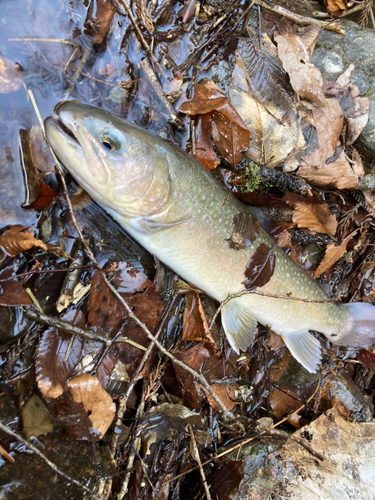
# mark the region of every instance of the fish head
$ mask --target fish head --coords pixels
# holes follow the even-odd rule
[[[94,200],[125,217],[149,217],[166,211],[172,196],[171,165],[169,147],[165,141],[150,134],[133,124],[124,120],[105,110],[83,104],[77,101],[65,101],[58,104],[55,109],[55,117],[48,118],[45,123],[47,137],[54,151],[64,166]]]

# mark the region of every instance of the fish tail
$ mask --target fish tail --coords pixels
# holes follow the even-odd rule
[[[339,345],[355,347],[365,347],[372,346],[375,342],[375,306],[368,303],[349,303],[339,307],[343,307],[349,312],[350,316],[341,332],[336,335],[332,334],[328,336],[329,340],[333,343]]]

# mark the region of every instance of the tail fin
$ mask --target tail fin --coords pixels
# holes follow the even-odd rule
[[[339,345],[355,347],[365,347],[372,346],[375,342],[375,306],[368,303],[350,303],[340,306],[346,308],[350,315],[342,331],[334,338],[329,335],[329,340],[334,343]]]

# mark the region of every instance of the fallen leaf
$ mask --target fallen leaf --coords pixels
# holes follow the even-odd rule
[[[347,0],[326,0],[327,9],[332,16],[339,17],[344,13],[347,11]]]
[[[355,69],[355,66],[352,62],[345,71],[337,78],[336,83],[343,88],[348,88],[350,84],[351,79],[351,75],[354,69]]]
[[[84,440],[88,440],[92,442],[97,442],[104,436],[112,422],[116,412],[116,406],[113,402],[111,397],[103,388],[97,378],[88,374],[84,374],[73,378],[66,385],[66,391],[60,400],[57,401],[58,419],[64,427],[66,433],[76,439]]]
[[[97,46],[102,47],[110,27],[112,20],[117,10],[117,4],[112,0],[93,0],[90,4],[84,25],[85,33],[92,36],[95,40]]]
[[[352,159],[352,167],[354,172],[356,176],[360,179],[365,175],[365,173],[361,156],[355,148],[353,148],[351,161]]]
[[[358,176],[353,169],[346,158],[345,152],[342,150],[338,158],[320,167],[304,166],[300,166],[298,170],[297,175],[310,183],[327,188],[335,188],[340,190],[347,189],[358,189],[359,185],[359,180]]]
[[[333,243],[328,244],[326,248],[326,252],[324,257],[320,263],[314,274],[314,280],[320,276],[330,268],[345,254],[347,246],[349,239],[345,239],[341,245],[336,245]]]
[[[20,67],[10,60],[0,55],[0,93],[5,94],[18,91],[22,84],[22,79]]]
[[[55,168],[55,162],[49,149],[45,141],[41,130],[39,126],[34,126],[31,127],[30,133],[31,153],[33,163],[39,171],[46,172],[54,172]]]
[[[346,145],[352,145],[362,132],[368,121],[368,117],[370,101],[369,97],[359,97],[358,93],[358,89],[352,86],[350,93],[354,100],[354,106],[345,113],[345,118],[347,122],[347,127],[345,139]]]
[[[46,408],[42,400],[35,394],[26,402],[22,409],[23,432],[28,440],[33,436],[37,437],[53,430],[54,428],[53,424]]]
[[[0,237],[0,248],[7,256],[13,257],[19,254],[29,250],[34,247],[41,247],[44,251],[48,251],[47,246],[41,240],[34,238],[34,230],[27,231],[28,228],[23,226],[15,225],[3,233]]]
[[[84,342],[82,338],[57,330],[54,328],[49,328],[44,332],[39,341],[35,353],[35,371],[38,388],[46,399],[55,399],[59,397],[63,394],[66,382],[73,373],[81,357]],[[85,318],[82,312],[78,310],[71,310],[64,314],[61,319],[68,323],[81,328],[85,327]]]
[[[209,329],[208,324],[198,292],[190,292],[185,295],[186,305],[183,315],[183,329],[181,339],[183,341],[203,341],[207,343],[209,348],[217,355],[220,356],[220,353]]]
[[[59,195],[56,192],[44,183],[40,183],[40,193],[38,197],[34,202],[27,206],[22,207],[28,209],[32,209],[36,211],[40,211],[47,207],[51,202],[55,198]]]
[[[314,108],[311,113],[312,113],[311,124],[316,128],[317,134],[317,147],[309,155],[303,156],[300,162],[300,167],[323,167],[326,163],[326,161],[334,155],[339,144],[339,140],[343,125],[344,119],[343,113],[339,102],[335,99],[331,98],[326,100],[326,106],[319,108]]]
[[[228,97],[220,90],[212,80],[208,79],[194,86],[194,94],[192,99],[183,103],[178,110],[188,115],[199,115],[210,114],[212,119],[211,126],[211,135],[222,157],[229,161],[235,167],[242,157],[242,152],[248,149],[250,137],[250,132],[241,118],[229,101]]]
[[[278,33],[275,34],[274,39],[277,44],[278,53],[284,69],[289,75],[291,84],[293,88],[302,99],[310,100],[318,106],[325,106],[325,99],[322,87],[323,81],[320,70],[310,63],[310,56],[301,38],[295,33],[294,28],[284,17],[277,25]]]
[[[152,33],[154,30],[154,25],[151,17],[149,13],[147,8],[147,4],[146,0],[135,0],[135,5],[138,17],[141,21],[142,23],[149,33]]]
[[[276,257],[275,253],[265,244],[261,243],[252,255],[246,265],[245,272],[244,272],[246,279],[243,283],[246,289],[250,290],[257,287],[261,287],[268,283],[273,275],[275,267]]]
[[[210,171],[216,168],[220,161],[214,150],[211,134],[212,124],[212,120],[211,113],[205,113],[197,116],[195,123],[195,154],[191,155]]]
[[[325,203],[319,204],[312,204],[301,202],[297,202],[294,207],[293,216],[293,222],[300,228],[306,228],[313,232],[317,232],[334,236],[337,228],[337,221],[335,216],[331,214],[328,207]]]
[[[294,170],[299,165],[294,155],[300,153],[305,145],[300,118],[293,103],[293,92],[279,60],[267,50],[271,43],[264,44],[258,48],[251,39],[240,39],[238,45],[236,53],[236,63],[229,90],[230,101],[240,115],[250,132],[250,144],[245,154],[254,161],[272,168],[286,161],[288,170]]]
[[[268,397],[270,406],[274,414],[278,420],[280,420],[289,414],[301,407],[301,402],[293,391],[289,390],[280,391],[282,390],[276,390],[269,393]]]
[[[22,286],[20,279],[16,278],[11,280],[0,283],[0,305],[5,306],[32,305],[31,299]],[[11,277],[16,275],[16,271],[12,265],[5,268],[0,271],[0,280],[7,279]]]
[[[210,486],[210,490],[213,500],[231,500],[236,492],[244,476],[243,465],[242,461],[226,460],[220,469],[210,472],[207,477],[207,481]]]

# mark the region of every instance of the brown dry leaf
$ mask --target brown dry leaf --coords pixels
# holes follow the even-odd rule
[[[370,101],[369,97],[359,97],[359,89],[355,86],[351,87],[350,94],[354,101],[354,106],[344,114],[347,122],[347,127],[345,141],[347,145],[353,144],[360,134],[366,125],[368,121],[368,116]]]
[[[318,141],[317,148],[308,155],[302,157],[300,164],[303,167],[323,167],[328,159],[332,157],[335,153],[339,142],[340,135],[342,130],[344,119],[342,110],[338,101],[332,98],[326,100],[326,106],[319,108],[314,108],[312,111],[312,115],[311,124],[316,128]]]
[[[325,203],[319,204],[312,204],[301,202],[297,202],[294,207],[293,216],[293,222],[297,224],[298,228],[308,228],[310,231],[317,232],[334,236],[337,228],[337,221],[335,216],[331,214],[328,207]]]
[[[208,79],[194,86],[194,94],[192,99],[183,103],[178,110],[189,115],[200,115],[210,113],[212,118],[211,127],[211,135],[221,155],[235,167],[242,157],[242,152],[248,149],[250,137],[250,133],[240,116],[230,103],[228,98],[216,85],[212,80]]]
[[[305,144],[301,126],[301,120],[297,113],[287,86],[286,79],[287,77],[279,61],[274,58],[264,44],[261,49],[255,47],[253,42],[248,39],[239,39],[236,55],[236,64],[233,74],[229,91],[231,102],[240,115],[250,131],[250,145],[245,154],[257,163],[265,164],[269,167],[274,167],[285,161],[287,170],[294,170],[299,165],[294,156],[302,150]]]
[[[352,162],[352,167],[354,172],[359,179],[362,179],[365,173],[361,156],[355,148],[354,147],[352,153],[352,157],[351,159],[353,163]]]
[[[275,34],[274,39],[277,44],[278,54],[282,62],[284,70],[289,74],[292,87],[302,99],[306,99],[312,101],[318,106],[325,106],[325,99],[322,87],[323,81],[320,70],[310,63],[310,56],[301,38],[296,34],[292,25],[283,17],[278,24],[278,33]]]
[[[203,341],[209,344],[208,347],[210,347],[216,355],[220,356],[220,353],[209,329],[209,327],[198,292],[190,292],[185,295],[186,307],[183,314],[183,328],[181,340],[184,341]]]
[[[30,130],[31,155],[33,163],[39,171],[46,172],[55,172],[55,162],[44,139],[42,132],[39,126],[32,126]]]
[[[90,4],[86,19],[84,25],[85,33],[91,35],[95,39],[97,47],[102,47],[104,43],[113,18],[118,8],[116,3],[112,0],[93,0]]]
[[[326,252],[324,257],[320,263],[314,274],[314,280],[320,276],[331,267],[345,254],[347,245],[350,238],[346,238],[341,245],[336,245],[332,243],[328,244],[326,248]]]
[[[61,399],[57,401],[58,419],[63,425],[66,433],[76,439],[87,440],[93,442],[97,442],[104,436],[112,422],[116,412],[116,405],[113,403],[112,398],[103,388],[97,378],[88,374],[84,374],[73,378],[66,384],[67,390]]]
[[[6,306],[31,305],[32,303],[31,299],[22,286],[19,278],[13,280],[7,281],[0,283],[0,306]],[[0,271],[0,280],[7,279],[11,277],[16,275],[16,271],[12,265],[5,268]]]
[[[231,460],[227,460],[219,470],[212,471],[207,477],[207,481],[209,485],[212,498],[223,500],[230,500],[234,498],[240,484],[244,477],[243,464],[242,460],[235,461]]]
[[[22,78],[20,68],[12,61],[0,55],[0,93],[5,94],[18,91],[22,84]]]
[[[38,343],[35,353],[35,371],[38,388],[46,399],[55,399],[59,397],[63,394],[66,381],[73,373],[81,358],[84,341],[80,338],[62,331],[58,331],[54,328],[50,328],[43,333]],[[75,326],[82,328],[85,326],[85,318],[82,312],[78,310],[72,310],[64,314],[61,319]]]
[[[24,226],[15,225],[3,233],[0,237],[0,248],[7,256],[13,257],[23,252],[27,251],[36,246],[41,248],[45,251],[49,251],[47,247],[41,240],[34,238],[34,230],[27,231],[28,228]]]
[[[293,391],[289,390],[276,390],[269,393],[269,403],[272,410],[277,419],[280,420],[287,415],[300,408],[301,404],[297,396]]]
[[[301,166],[298,171],[297,175],[307,181],[307,182],[328,188],[347,189],[358,189],[359,185],[359,180],[358,176],[353,169],[346,158],[345,152],[342,150],[339,157],[321,167],[310,167]]]
[[[339,17],[344,13],[347,11],[347,0],[326,0],[327,9],[332,16]]]
[[[226,407],[229,412],[234,408],[235,404],[235,385],[229,385],[217,383],[209,384],[213,390]],[[208,401],[210,405],[214,411],[220,412],[222,411],[221,407],[215,402],[203,385],[202,388]]]

